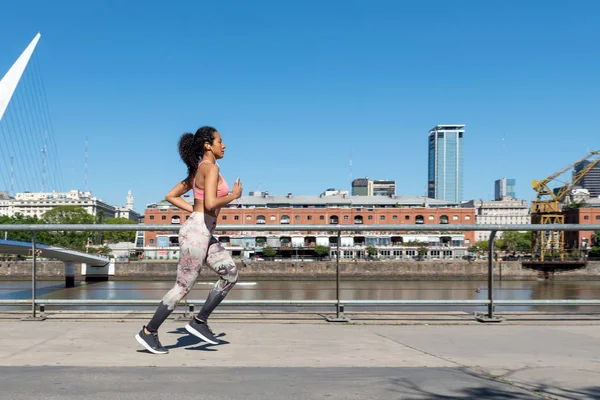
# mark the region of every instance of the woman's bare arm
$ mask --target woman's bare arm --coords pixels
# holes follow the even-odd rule
[[[204,177],[204,188],[205,186],[204,205],[205,209],[211,210],[220,209],[241,196],[241,189],[241,185],[237,180],[234,186],[234,190],[226,196],[221,197],[217,197],[217,191],[219,175],[219,167],[215,165],[205,165],[203,170],[207,173]],[[238,185],[240,188],[237,189]]]
[[[168,202],[181,209],[189,212],[193,212],[193,206],[182,198],[181,196],[186,193],[192,189],[192,187],[189,180],[185,180],[180,182],[173,187],[167,194],[165,198]]]

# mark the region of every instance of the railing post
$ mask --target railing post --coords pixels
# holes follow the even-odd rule
[[[31,301],[32,307],[31,316],[25,318],[22,320],[29,321],[42,321],[46,319],[46,316],[42,313],[38,317],[36,312],[37,278],[37,253],[36,232],[32,230],[31,234],[32,252],[32,290]]]
[[[475,318],[480,322],[499,322],[503,320],[494,316],[494,249],[494,242],[497,231],[491,231],[488,243],[488,298],[489,302],[487,315],[479,315]]]
[[[341,227],[337,231],[336,257],[336,317],[326,317],[326,320],[330,322],[349,322],[350,320],[344,316],[343,310],[343,306],[341,305],[340,286],[340,253],[341,231]]]
[[[494,298],[494,277],[493,273],[494,267],[494,243],[496,231],[491,231],[488,246],[489,244],[488,265],[488,299],[490,302],[488,305],[488,318],[491,319],[494,317],[494,306],[493,302]]]
[[[32,242],[32,318],[35,319],[36,317],[36,306],[35,302],[36,298],[36,267],[37,267],[36,263],[37,259],[36,254],[36,232],[32,230],[31,234]]]
[[[338,230],[337,235],[337,245],[336,243],[337,248],[336,261],[336,302],[337,300],[336,309],[336,316],[338,319],[341,318],[340,313],[340,267],[339,263],[340,257],[340,248],[341,234],[341,230]]]

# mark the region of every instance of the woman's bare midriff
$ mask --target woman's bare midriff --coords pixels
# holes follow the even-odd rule
[[[205,211],[204,208],[204,204],[203,200],[195,199],[194,202],[193,211],[196,212],[204,213],[208,215],[212,216],[216,218],[219,215],[220,209],[214,210]]]

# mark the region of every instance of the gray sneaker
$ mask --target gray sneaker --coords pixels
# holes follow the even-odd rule
[[[200,322],[193,316],[191,320],[185,327],[188,332],[193,335],[208,343],[213,344],[218,344],[219,342],[210,328],[206,322]]]
[[[162,346],[159,340],[157,332],[150,332],[150,334],[145,334],[145,325],[142,329],[135,337],[139,344],[140,344],[145,348],[152,353],[157,354],[168,354],[168,349]]]

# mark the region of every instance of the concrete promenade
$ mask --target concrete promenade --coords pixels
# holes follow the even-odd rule
[[[169,355],[153,355],[142,349],[133,338],[149,315],[138,312],[127,314],[87,313],[53,314],[43,322],[21,321],[22,313],[0,311],[0,399],[192,399],[536,399],[600,399],[600,315],[506,314],[507,320],[499,324],[474,323],[471,315],[460,313],[412,313],[352,315],[353,323],[326,323],[320,314],[300,313],[215,313],[211,326],[223,342],[219,345],[208,345],[187,334],[184,321],[168,320],[160,331],[161,342],[170,349]]]

